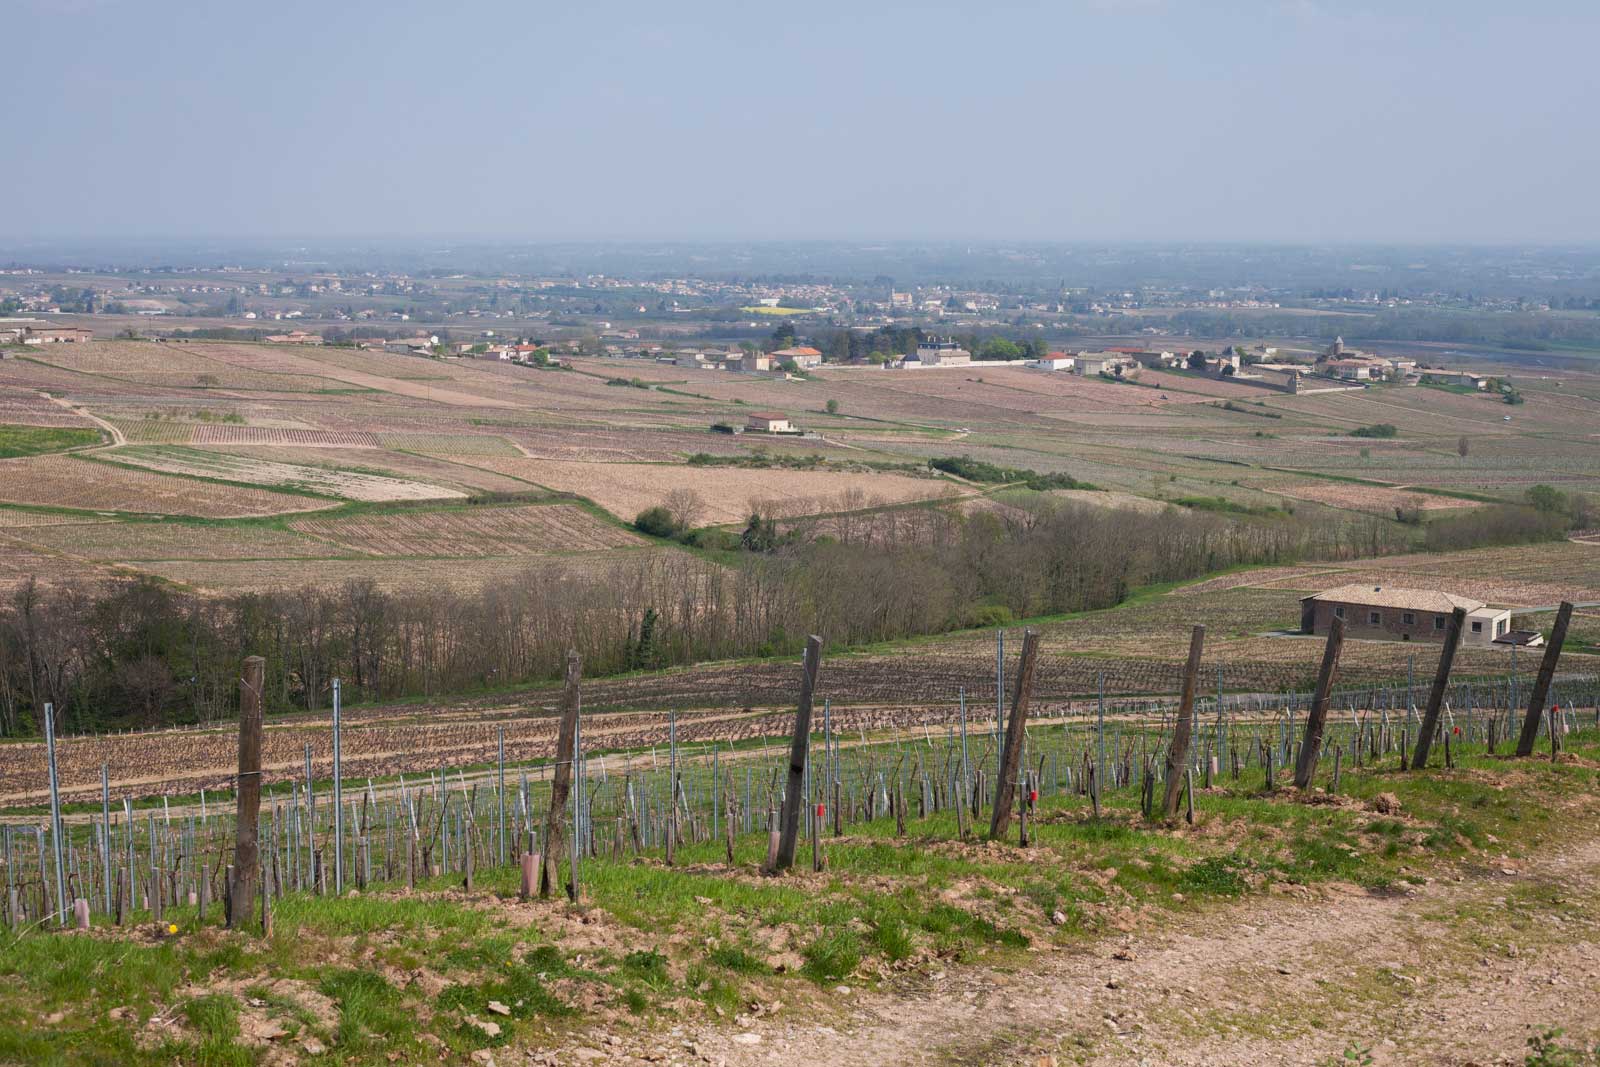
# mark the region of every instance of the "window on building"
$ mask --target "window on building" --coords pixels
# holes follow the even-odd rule
[[[1334,606],[1333,613],[1334,617],[1341,619],[1345,618],[1345,610],[1343,606]]]
[[[1471,623],[1471,631],[1474,633],[1482,633],[1483,629],[1483,625],[1481,620],[1476,620]]]
[[[1415,614],[1413,613],[1407,612],[1403,614],[1403,624],[1408,625],[1414,625],[1416,620]]]
[[[1381,625],[1381,615],[1378,611],[1369,612],[1369,624],[1374,625]]]
[[[1434,616],[1434,630],[1444,630],[1446,621],[1444,616]]]
[[[1501,636],[1505,634],[1507,630],[1508,621],[1503,619],[1496,622],[1496,636]]]

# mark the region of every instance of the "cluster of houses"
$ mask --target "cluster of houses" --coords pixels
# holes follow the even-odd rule
[[[1404,357],[1388,357],[1346,348],[1342,337],[1338,337],[1318,357],[1314,367],[1315,372],[1328,377],[1351,382],[1370,382],[1387,381],[1415,385],[1425,381],[1483,391],[1489,389],[1492,381],[1491,376],[1439,368],[1419,368],[1417,360]]]
[[[1315,365],[1317,371],[1327,376],[1349,381],[1375,381],[1416,379],[1417,360],[1398,357],[1385,357],[1356,350],[1347,350],[1342,337],[1337,337],[1318,358]]]
[[[1143,369],[1159,370],[1177,368],[1185,365],[1185,356],[1172,351],[1125,347],[1072,353],[1053,351],[1041,359],[1030,361],[1028,365],[1036,369],[1050,371],[1065,371],[1085,376],[1104,376],[1132,379]],[[1232,354],[1207,355],[1207,371],[1221,374],[1224,366],[1231,368],[1230,372],[1239,370],[1239,356]]]
[[[792,346],[769,353],[732,348],[725,350],[690,350],[657,357],[660,361],[673,363],[677,367],[701,370],[717,370],[746,373],[782,373],[791,367],[803,371],[816,368],[823,363],[823,353],[812,346]]]
[[[299,330],[295,330],[285,334],[265,336],[264,340],[269,343],[312,345],[320,345],[324,343],[324,338],[320,335]]]
[[[43,345],[61,343],[83,343],[93,339],[93,331],[88,329],[53,326],[43,320],[24,318],[0,318],[0,344]]]

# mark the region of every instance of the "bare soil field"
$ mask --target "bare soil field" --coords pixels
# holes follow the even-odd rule
[[[352,370],[326,359],[319,359],[303,350],[234,344],[189,344],[183,346],[185,350],[195,353],[203,352],[207,358],[236,368],[267,365],[279,368],[273,372],[291,378],[323,378],[330,381],[453,406],[499,408],[517,407],[514,401],[490,396],[482,396],[432,384],[436,377],[427,374],[428,381],[413,381],[364,370]],[[418,360],[419,367],[427,367],[425,362]]]
[[[383,476],[334,468],[286,464],[225,453],[153,446],[123,449],[115,453],[117,461],[168,474],[189,475],[269,486],[300,489],[349,500],[370,501],[394,501],[462,498],[467,495],[457,490]]]
[[[1291,576],[1259,579],[1256,584],[1298,589],[1319,589],[1355,581],[1441,588],[1503,606],[1553,606],[1563,599],[1578,601],[1600,600],[1600,546],[1566,541],[1544,544],[1443,553],[1396,556],[1296,570]]]
[[[28,504],[98,511],[118,511],[148,514],[172,514],[211,518],[236,518],[318,510],[331,506],[328,501],[252,488],[206,483],[144,470],[135,470],[71,456],[41,456],[0,461],[0,502]]]
[[[33,358],[44,364],[66,370],[139,385],[201,391],[216,389],[266,390],[276,392],[310,392],[338,386],[338,380],[318,377],[314,374],[272,373],[245,368],[213,356],[217,346],[165,345],[154,342],[97,340],[86,344],[49,346],[51,350]]]
[[[804,500],[822,501],[824,507],[852,488],[890,503],[961,496],[970,492],[950,482],[891,474],[735,468],[633,463],[579,463],[570,461],[481,459],[474,461],[487,468],[535,480],[548,488],[584,496],[625,521],[631,521],[640,511],[658,504],[674,489],[690,489],[700,494],[707,508],[702,523],[729,523],[741,521],[749,514],[751,501],[788,501],[789,513],[796,513],[794,501]]]
[[[646,545],[646,539],[598,518],[574,504],[551,504],[520,507],[483,507],[474,509],[300,521],[291,522],[292,528],[357,554],[380,556],[439,556],[462,557],[519,556]]]
[[[1266,400],[1287,395],[1273,390],[1240,382],[1167,371],[1144,369],[1136,380],[1142,384],[1168,390],[1173,394],[1188,393],[1243,402]]]

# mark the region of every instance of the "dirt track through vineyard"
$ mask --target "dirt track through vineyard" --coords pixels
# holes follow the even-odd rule
[[[1524,863],[1491,858],[1403,894],[1374,894],[1353,886],[1293,887],[1269,900],[1255,898],[1148,932],[1065,950],[1043,950],[1016,971],[952,968],[908,975],[883,991],[834,992],[846,1017],[823,1026],[788,1011],[686,1036],[707,1061],[737,1067],[795,1060],[848,1067],[919,1063],[990,1064],[1306,1065],[1337,1061],[1351,1043],[1370,1048],[1375,1064],[1522,1064],[1529,1037],[1551,1026],[1567,1028],[1569,1045],[1600,1035],[1600,912],[1591,889],[1600,875],[1600,840],[1592,839]],[[637,1062],[653,1048],[615,1049],[610,1062]],[[1519,912],[1517,901],[1544,901]]]

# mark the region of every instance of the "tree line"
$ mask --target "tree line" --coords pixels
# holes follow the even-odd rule
[[[600,572],[533,566],[517,581],[489,583],[477,591],[382,589],[370,580],[216,597],[188,593],[146,577],[54,586],[27,581],[0,607],[0,736],[35,734],[46,702],[54,703],[63,730],[75,732],[213,721],[234,714],[239,660],[256,653],[268,659],[266,706],[275,711],[326,708],[337,676],[349,702],[421,698],[558,679],[568,647],[583,653],[587,673],[598,675],[741,656],[792,655],[809,632],[823,633],[838,647],[1115,605],[1141,585],[1192,578],[1229,566],[1364,556],[1409,548],[1402,530],[1376,519],[1243,518],[1171,508],[1156,513],[1073,504],[1043,503],[964,513],[945,507],[819,517],[753,516],[784,534],[738,551],[695,554],[679,551],[636,553]]]

